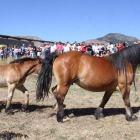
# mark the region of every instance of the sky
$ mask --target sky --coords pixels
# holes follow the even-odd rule
[[[79,42],[85,41],[91,39],[96,39],[104,36],[109,33],[120,33],[128,36],[132,36],[140,39],[140,0],[81,0],[0,0],[0,35],[21,36],[36,36],[43,40],[48,41],[60,41],[64,43],[68,41],[72,43],[76,41]]]

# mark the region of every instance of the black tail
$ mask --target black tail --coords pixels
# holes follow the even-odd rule
[[[51,85],[52,79],[52,69],[53,63],[56,57],[57,57],[60,55],[56,52],[52,52],[54,53],[50,53],[46,55],[42,63],[42,64],[39,76],[38,75],[37,85],[36,96],[36,100],[39,101],[42,99],[44,99],[47,94],[48,97],[49,90]]]

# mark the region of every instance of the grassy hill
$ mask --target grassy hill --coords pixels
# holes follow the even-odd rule
[[[128,42],[130,46],[131,45],[133,44],[133,43],[138,41],[139,39],[135,37],[127,36],[122,34],[116,33],[110,33],[108,34],[103,37],[97,38],[97,40],[102,41],[111,42],[111,40],[114,44],[116,43],[123,42],[121,43],[125,42]]]

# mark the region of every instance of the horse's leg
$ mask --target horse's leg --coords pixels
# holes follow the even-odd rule
[[[57,101],[53,106],[53,110],[56,111],[58,111],[58,106]]]
[[[19,90],[24,94],[25,94],[25,102],[22,107],[22,111],[26,111],[29,103],[29,93],[27,89],[26,89],[24,85],[21,86],[16,88]]]
[[[52,92],[56,98],[57,90],[57,85],[52,88]],[[58,111],[58,106],[57,101],[53,106],[53,110],[56,111]]]
[[[56,97],[57,89],[57,85],[52,88],[52,92],[54,95],[54,97]],[[57,101],[53,106],[53,110],[56,111],[58,111],[58,106]],[[65,107],[67,106],[63,104],[64,109]]]
[[[66,95],[69,88],[69,86],[59,86],[58,84],[57,89],[57,93],[55,95],[57,102],[58,106],[57,119],[58,122],[64,122],[68,120],[69,120],[69,118],[65,116],[64,112],[63,103]]]
[[[112,91],[106,91],[102,100],[101,104],[100,105],[96,110],[94,114],[94,116],[95,116],[97,120],[104,117],[103,112],[104,107],[113,93]]]
[[[8,87],[8,97],[6,106],[5,111],[7,114],[13,114],[13,112],[10,108],[11,103],[14,92],[15,88],[16,85],[14,84],[9,84]]]
[[[130,100],[129,95],[130,97],[130,85],[128,85],[128,88],[126,92],[125,90],[125,86],[124,88],[120,88],[120,90],[122,94],[125,106],[126,112],[126,120],[129,121],[133,121],[138,120],[137,116],[133,114],[133,112],[131,108]]]

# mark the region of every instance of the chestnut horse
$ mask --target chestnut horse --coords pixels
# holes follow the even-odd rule
[[[30,58],[21,58],[23,59],[18,59],[13,61],[8,64],[2,65],[0,65],[0,88],[3,87],[7,87],[8,85],[8,97],[5,112],[9,114],[13,114],[13,112],[10,108],[11,101],[14,93],[14,90],[17,89],[24,93],[25,95],[25,104],[23,106],[23,110],[24,112],[27,108],[29,101],[29,95],[28,91],[23,84],[24,84],[25,81],[27,76],[34,72],[37,72],[35,73],[39,74],[41,66],[42,60],[43,59],[37,58],[38,59]]]
[[[59,122],[63,122],[67,120],[67,118],[64,113],[63,104],[66,95],[70,86],[74,83],[85,89],[90,91],[97,92],[105,91],[105,93],[101,103],[96,110],[94,114],[97,120],[104,117],[103,110],[106,104],[113,93],[115,91],[119,90],[121,93],[124,101],[126,112],[126,120],[131,121],[137,120],[137,116],[134,115],[131,108],[129,96],[130,94],[130,87],[133,81],[134,81],[136,69],[140,63],[140,44],[137,44],[124,49],[116,53],[103,57],[96,57],[87,55],[80,52],[72,51],[65,54],[58,55],[57,53],[52,53],[47,55],[43,61],[37,84],[37,91],[36,93],[37,101],[44,99],[45,95],[48,95],[49,90],[51,85],[52,77],[52,68],[55,77],[58,84],[54,87],[52,89],[53,92],[58,104],[57,121]]]

